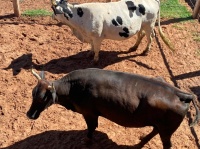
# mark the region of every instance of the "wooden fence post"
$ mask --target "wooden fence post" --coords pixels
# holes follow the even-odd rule
[[[198,14],[200,10],[200,0],[196,0],[196,2],[193,12],[193,18],[196,19]]]
[[[19,0],[13,0],[13,4],[14,12],[15,16],[19,17],[21,13],[20,11]]]

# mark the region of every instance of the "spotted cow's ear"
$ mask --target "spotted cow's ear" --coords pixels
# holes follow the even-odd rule
[[[57,5],[56,0],[51,0],[52,5],[55,6]]]

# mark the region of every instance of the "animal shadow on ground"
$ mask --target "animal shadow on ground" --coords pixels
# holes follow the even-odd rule
[[[32,64],[32,54],[23,54],[22,56],[18,57],[19,58],[13,60],[8,67],[2,69],[6,70],[11,69],[13,70],[13,75],[16,75],[20,73],[22,68],[25,69],[29,69]]]
[[[186,21],[191,20],[193,20],[192,16],[188,16],[188,17],[183,18],[185,17],[178,18],[174,18],[165,20],[161,22],[160,22],[162,27],[162,25],[167,25],[177,23]],[[156,25],[158,26],[157,23]]]
[[[0,15],[0,19],[10,19],[15,17],[15,15],[13,14],[9,14],[7,15]]]
[[[99,131],[95,131],[92,141],[88,142],[89,143],[84,143],[83,139],[85,138],[86,134],[86,130],[78,130],[66,131],[62,131],[50,130],[52,131],[47,131],[42,133],[31,136],[25,139],[15,143],[14,144],[7,147],[1,149],[29,149],[27,148],[36,149],[87,149],[135,149],[139,149],[138,145],[132,146],[122,145],[118,145],[110,139],[108,138],[107,134],[103,133]]]
[[[21,69],[30,69],[33,64],[34,69],[40,70],[42,69],[49,72],[56,74],[64,73],[68,73],[74,70],[88,68],[92,67],[101,68],[101,69],[109,65],[111,65],[118,62],[139,56],[143,56],[142,54],[138,54],[132,55],[134,54],[129,54],[129,52],[125,52],[107,51],[101,51],[100,54],[100,59],[98,63],[99,64],[94,65],[92,62],[93,57],[86,58],[86,54],[87,55],[89,51],[83,51],[73,55],[72,55],[68,57],[63,57],[56,59],[51,60],[48,62],[44,64],[40,64],[34,63],[32,58],[32,54],[24,54],[21,56],[13,60],[8,67],[2,69],[8,70],[6,69],[12,69],[13,71],[13,75],[16,75],[20,73]],[[135,60],[131,60],[141,66],[146,68],[149,69],[153,69],[147,65],[142,63],[143,62],[138,62]],[[120,56],[118,55],[124,55],[122,56],[118,57]]]
[[[186,74],[182,74],[175,76],[174,75],[174,80],[179,80],[195,77],[200,77],[200,70],[197,70],[197,71],[185,73]],[[195,87],[191,87],[190,90],[196,95],[199,102],[200,102],[200,86],[193,86]]]
[[[197,96],[198,102],[199,104],[200,100],[200,86],[194,86],[196,87],[192,87],[190,88],[193,93]],[[198,148],[200,148],[200,144],[198,143],[199,141],[196,133],[193,127],[189,128],[191,129],[191,133],[192,133],[195,139],[195,141],[197,145]],[[188,117],[192,117],[192,115],[189,111],[187,114]],[[190,119],[189,122],[190,124],[192,121],[192,119]],[[199,74],[200,77],[200,71],[198,72]],[[197,107],[200,109],[200,106]]]

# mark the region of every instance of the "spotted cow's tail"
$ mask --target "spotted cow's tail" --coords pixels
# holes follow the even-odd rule
[[[160,11],[159,9],[158,16],[158,21],[159,33],[161,37],[164,42],[170,49],[170,50],[175,51],[175,49],[169,39],[165,37],[163,32],[162,31],[160,23]]]
[[[192,101],[193,104],[196,111],[196,115],[194,120],[190,125],[190,127],[192,127],[197,124],[200,120],[200,112],[197,105],[195,101],[195,96],[194,95],[182,92],[177,92],[178,97],[179,95],[180,100],[186,103],[190,103]]]

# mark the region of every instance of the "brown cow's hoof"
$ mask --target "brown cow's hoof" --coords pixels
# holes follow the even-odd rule
[[[89,137],[84,137],[86,138],[81,139],[81,144],[86,145],[86,146],[92,143],[92,139],[87,138]]]

